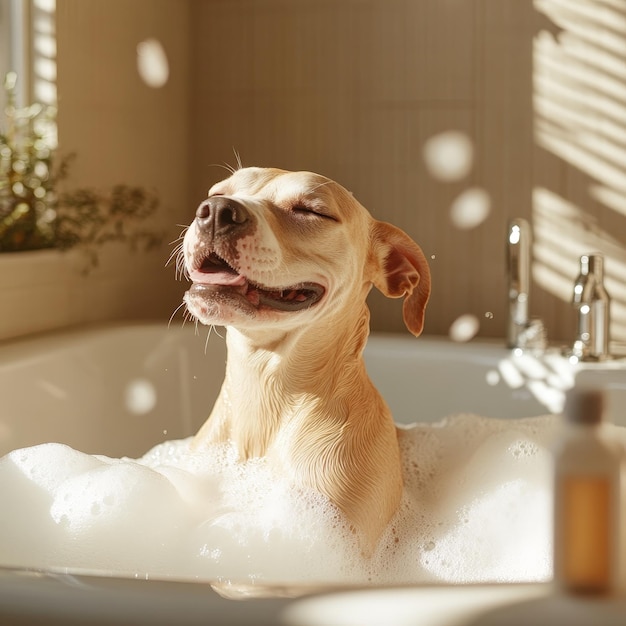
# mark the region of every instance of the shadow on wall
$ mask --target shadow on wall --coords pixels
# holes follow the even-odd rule
[[[564,302],[571,301],[573,280],[578,273],[580,255],[598,252],[605,256],[606,276],[605,283],[611,298],[612,338],[622,341],[626,340],[626,1],[615,0],[535,0],[536,10],[549,18],[560,29],[557,35],[541,31],[534,41],[534,94],[535,138],[537,147],[535,185],[533,194],[534,254],[534,277],[541,287]]]

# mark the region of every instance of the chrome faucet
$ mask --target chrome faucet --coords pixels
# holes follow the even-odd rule
[[[529,304],[531,281],[531,254],[532,230],[528,221],[521,218],[514,218],[509,222],[507,237],[508,306],[507,347],[513,349],[545,349],[547,343],[544,324],[538,319],[530,319],[529,314]]]
[[[604,257],[598,254],[580,256],[580,272],[575,282],[572,302],[577,312],[578,319],[577,334],[572,350],[573,355],[584,361],[597,361],[609,358],[610,311],[610,298],[604,286]]]

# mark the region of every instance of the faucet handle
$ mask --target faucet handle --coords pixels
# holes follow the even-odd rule
[[[572,349],[572,354],[582,360],[588,360],[595,361],[609,359],[610,303],[610,297],[604,286],[604,258],[600,253],[580,256],[580,273],[576,279],[574,285],[572,302],[577,312],[578,322],[577,334]]]

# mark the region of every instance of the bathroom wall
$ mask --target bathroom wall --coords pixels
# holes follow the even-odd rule
[[[235,161],[234,148],[245,164],[316,170],[342,182],[379,218],[398,224],[417,240],[431,260],[433,291],[426,322],[427,333],[446,334],[456,319],[469,314],[480,324],[479,335],[503,338],[506,318],[505,231],[509,217],[526,217],[535,225],[534,268],[535,281],[530,310],[545,319],[551,340],[572,341],[576,322],[569,302],[580,254],[598,249],[605,253],[615,313],[614,336],[626,338],[625,252],[626,226],[624,203],[624,94],[625,2],[621,0],[524,1],[514,0],[206,0],[192,3],[192,58],[194,135],[191,186],[198,200],[223,172],[212,164]],[[402,330],[400,305],[375,294],[371,295],[374,329]],[[603,188],[593,195],[592,186]]]
[[[61,150],[78,154],[69,184],[107,186],[117,182],[140,184],[159,192],[165,209],[160,218],[174,239],[210,186],[227,173],[219,164],[236,162],[235,150],[245,165],[263,165],[319,171],[343,183],[377,217],[401,226],[422,246],[432,265],[433,289],[425,332],[446,335],[457,319],[471,314],[481,336],[504,337],[506,318],[505,230],[509,217],[527,217],[535,229],[531,314],[545,319],[550,340],[568,343],[575,333],[575,317],[569,302],[580,253],[600,251],[607,256],[607,285],[613,298],[613,336],[626,341],[626,153],[626,97],[625,92],[626,0],[535,0],[270,0],[57,0],[59,122]],[[85,279],[71,257],[23,262],[12,259],[9,272],[0,268],[0,291],[3,295],[0,337],[88,320],[130,317],[167,318],[179,302],[185,285],[174,281],[174,271],[163,267],[170,250],[168,246],[149,256],[132,255],[119,248],[108,249],[99,269]],[[163,88],[149,88],[136,72],[136,44],[149,36],[161,40],[168,57],[171,78]],[[375,330],[402,330],[401,305],[373,292],[370,300]]]
[[[177,0],[56,0],[56,83],[59,105],[58,119],[60,154],[76,153],[65,188],[90,187],[105,190],[117,183],[142,186],[159,195],[161,207],[154,228],[166,232],[162,248],[148,254],[135,254],[119,243],[101,248],[99,267],[85,274],[85,259],[79,253],[63,254],[51,251],[0,255],[0,339],[85,322],[124,318],[152,318],[166,321],[181,301],[184,285],[174,280],[174,267],[164,267],[172,248],[168,243],[177,238],[182,224],[189,221],[189,75],[189,6]],[[137,72],[137,44],[150,37],[159,40],[166,51],[171,76],[165,85],[158,89],[147,86]]]

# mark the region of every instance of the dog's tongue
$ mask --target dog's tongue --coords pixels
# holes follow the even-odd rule
[[[248,281],[249,280],[215,254],[211,254],[202,261],[200,267],[190,270],[189,277],[195,285],[199,285],[218,288],[225,287],[243,296],[255,307],[263,306],[284,311],[296,311],[307,308],[318,301],[324,293],[323,287],[314,283],[305,283],[286,289],[278,289],[264,288]]]
[[[235,272],[226,270],[208,271],[199,269],[190,271],[190,278],[195,283],[210,285],[233,286],[243,286],[247,284],[246,278],[243,276]]]

